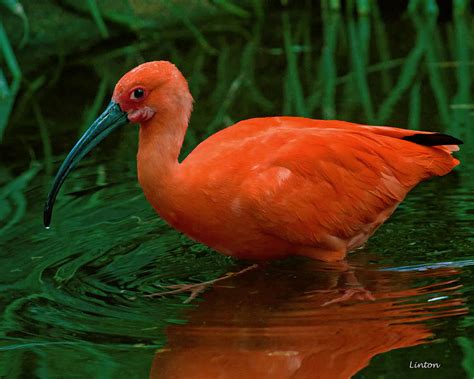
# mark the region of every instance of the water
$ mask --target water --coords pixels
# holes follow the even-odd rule
[[[388,18],[345,16],[341,13],[319,15],[315,8],[300,14],[298,10],[269,12],[260,22],[230,18],[224,26],[252,30],[252,35],[233,30],[217,35],[203,27],[204,38],[219,52],[213,56],[191,35],[181,40],[169,35],[158,47],[124,53],[126,60],[108,55],[111,50],[120,51],[120,42],[114,41],[95,57],[66,67],[57,82],[18,102],[2,148],[0,212],[0,280],[2,317],[0,321],[0,377],[177,378],[326,378],[474,377],[474,320],[472,296],[474,292],[474,193],[472,135],[472,41],[468,38],[470,15],[448,17],[436,24],[434,15]],[[107,89],[122,73],[141,59],[173,59],[190,80],[196,107],[183,155],[208,134],[238,119],[267,114],[299,114],[446,131],[466,140],[459,156],[463,164],[447,177],[433,179],[417,187],[364,248],[349,256],[350,272],[304,259],[292,259],[270,263],[215,285],[188,304],[186,294],[159,298],[144,297],[168,285],[209,280],[250,265],[221,256],[172,230],[154,214],[135,180],[136,132],[135,126],[126,127],[99,147],[69,177],[57,200],[51,230],[42,228],[42,207],[54,170],[82,129],[107,101],[106,95],[96,98],[97,79],[103,77],[105,65],[110,71],[104,84]],[[374,296],[375,301],[350,300],[336,303],[354,279]],[[421,362],[441,365],[435,369],[409,368]],[[384,33],[390,49],[377,49]],[[277,24],[282,28],[277,34],[265,27]],[[53,73],[44,71],[49,81]]]

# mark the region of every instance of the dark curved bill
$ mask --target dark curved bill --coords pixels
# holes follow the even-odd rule
[[[67,176],[80,160],[115,129],[120,126],[128,124],[127,113],[122,111],[117,103],[111,101],[104,111],[94,122],[79,140],[69,153],[59,169],[47,198],[44,208],[44,212],[43,216],[44,226],[48,229],[51,222],[53,208],[56,197],[61,187]]]

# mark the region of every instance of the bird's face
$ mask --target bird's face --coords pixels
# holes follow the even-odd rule
[[[154,107],[147,104],[150,91],[144,84],[138,84],[129,89],[124,89],[116,101],[122,110],[127,113],[127,117],[130,122],[137,123],[143,123],[151,119],[155,115],[156,111]]]
[[[127,114],[128,121],[135,123],[144,124],[156,115],[161,119],[165,118],[169,115],[184,112],[189,109],[192,102],[189,92],[187,82],[177,68],[172,63],[162,61],[144,63],[135,68],[123,76],[117,84],[115,88],[112,100],[119,105],[120,109]]]
[[[82,158],[115,129],[131,122],[145,125],[156,117],[160,117],[166,122],[171,117],[179,112],[184,113],[189,117],[192,105],[192,99],[185,79],[174,65],[165,61],[154,61],[145,63],[128,72],[120,79],[115,88],[112,100],[102,114],[97,118],[72,149],[60,167],[48,196],[44,210],[44,225],[48,227],[51,220],[53,206],[57,194],[68,174]]]

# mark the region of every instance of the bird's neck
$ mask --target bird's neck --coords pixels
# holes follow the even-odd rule
[[[177,202],[181,186],[179,176],[179,170],[180,166],[178,158],[183,142],[187,127],[188,117],[176,117],[174,118],[163,118],[155,122],[151,121],[147,124],[141,125],[139,135],[139,146],[137,158],[138,179],[146,197],[160,215],[170,222],[178,206]]]

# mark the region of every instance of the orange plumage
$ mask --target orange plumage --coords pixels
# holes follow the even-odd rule
[[[139,181],[148,200],[162,217],[178,230],[224,254],[240,258],[255,259],[281,258],[291,255],[302,255],[326,261],[342,260],[348,252],[363,244],[392,213],[410,190],[421,181],[435,175],[445,175],[460,162],[450,155],[460,141],[448,136],[395,128],[361,125],[340,121],[317,120],[295,117],[273,117],[245,120],[218,132],[203,142],[179,164],[178,158],[192,109],[192,98],[186,81],[177,68],[168,61],[146,63],[125,74],[115,88],[113,99],[128,116],[129,120],[140,123],[139,148],[137,157]],[[421,134],[421,144],[403,138]],[[436,143],[440,146],[423,146]]]

